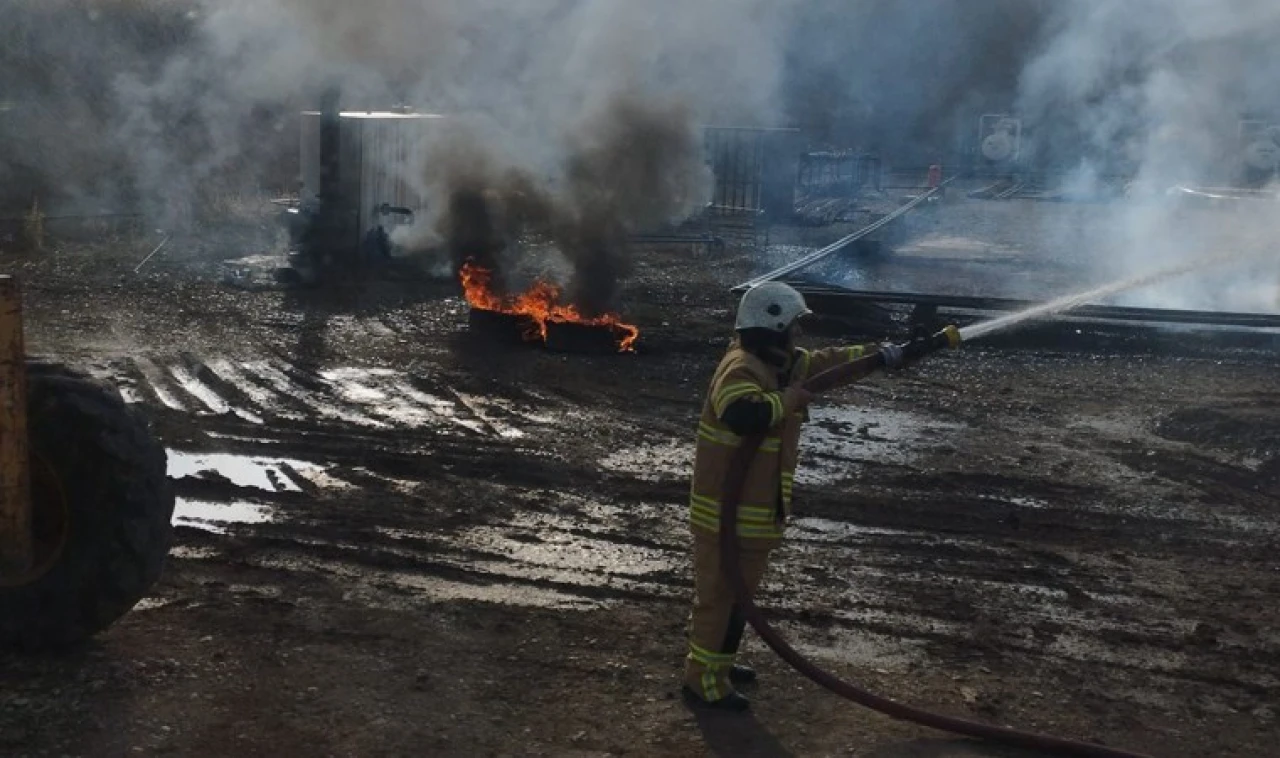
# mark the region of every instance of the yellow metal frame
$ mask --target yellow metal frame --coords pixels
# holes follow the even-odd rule
[[[26,573],[30,569],[33,559],[32,516],[28,438],[26,361],[23,329],[21,289],[17,279],[8,275],[0,275],[0,576]]]

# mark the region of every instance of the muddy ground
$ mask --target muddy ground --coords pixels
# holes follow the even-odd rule
[[[233,290],[219,283],[220,261],[263,251],[275,234],[265,225],[177,239],[136,274],[132,270],[157,242],[149,235],[60,243],[45,253],[6,258],[6,269],[25,277],[29,347],[93,370],[143,409],[168,447],[179,499],[176,545],[163,580],[137,609],[85,649],[63,657],[0,657],[0,755],[364,756],[433,755],[874,756],[878,758],[1016,755],[894,721],[826,695],[749,638],[749,657],[762,672],[751,717],[697,717],[677,697],[690,583],[685,506],[693,424],[731,321],[730,285],[759,270],[752,248],[641,250],[623,309],[644,331],[640,355],[565,355],[476,333],[451,281],[373,282],[321,296]],[[1219,334],[1147,333],[1071,324],[974,344],[822,399],[806,435],[795,523],[764,587],[761,604],[803,652],[833,671],[892,697],[947,713],[1169,756],[1273,756],[1280,737],[1280,563],[1280,351],[1273,338],[1233,341]],[[1050,203],[1002,204],[997,211],[954,195],[910,236],[910,272],[947,240],[981,241],[972,219],[1001,213],[1001,265],[1008,265],[1018,216],[1069,212]],[[1059,270],[1039,253],[1021,258],[1021,270]],[[970,258],[982,245],[955,243]]]

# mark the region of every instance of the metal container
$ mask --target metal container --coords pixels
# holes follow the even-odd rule
[[[444,116],[433,114],[387,112],[341,112],[339,116],[335,198],[340,206],[331,211],[353,220],[343,233],[350,238],[334,243],[356,251],[370,234],[400,223],[409,223],[426,209],[426,200],[419,188],[425,184],[425,177],[413,175],[425,170],[424,155],[430,140],[443,123]],[[321,194],[321,112],[306,111],[301,114],[300,157],[303,203],[317,199]],[[404,209],[410,213],[391,213],[388,209]]]

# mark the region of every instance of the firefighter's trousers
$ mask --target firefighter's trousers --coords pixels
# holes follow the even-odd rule
[[[689,647],[685,669],[684,683],[695,693],[707,701],[719,700],[734,691],[729,679],[730,669],[734,663],[745,627],[745,619],[736,605],[734,591],[721,571],[718,535],[695,529],[693,542],[695,597],[689,628]],[[740,540],[740,563],[748,589],[754,594],[765,572],[776,540]]]

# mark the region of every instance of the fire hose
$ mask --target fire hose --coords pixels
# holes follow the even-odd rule
[[[770,625],[752,599],[741,570],[736,526],[738,509],[749,466],[764,438],[762,434],[745,437],[731,460],[726,476],[719,527],[722,569],[734,592],[743,615],[770,648],[797,671],[817,684],[842,697],[891,717],[947,732],[1052,754],[1101,758],[1149,758],[1141,754],[1089,743],[1011,729],[926,711],[873,693],[823,670],[800,654]],[[805,382],[805,389],[816,394],[850,383],[885,367],[883,354],[876,353],[817,374]],[[910,341],[902,346],[905,361],[914,361],[940,349],[959,347],[960,333],[953,325],[931,336]]]

